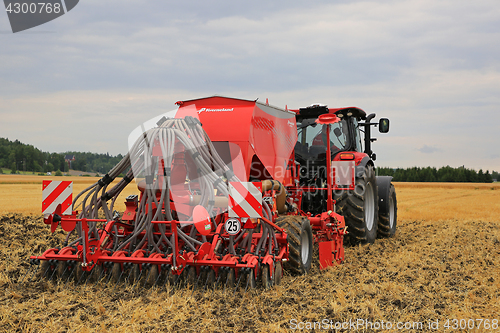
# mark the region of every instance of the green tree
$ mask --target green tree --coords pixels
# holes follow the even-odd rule
[[[45,167],[45,172],[52,172],[54,169],[54,165],[51,163],[47,163]]]
[[[492,178],[489,172],[489,171],[488,169],[484,175],[484,181],[482,182],[488,183],[492,183]]]
[[[480,183],[484,182],[484,174],[482,169],[481,168],[477,174],[477,182],[481,182]]]

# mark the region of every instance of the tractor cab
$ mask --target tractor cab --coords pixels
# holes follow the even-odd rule
[[[377,193],[377,187],[391,189],[390,179],[382,179],[375,177],[374,164],[376,156],[371,149],[371,143],[377,139],[371,137],[371,126],[377,126],[382,134],[389,131],[389,119],[381,118],[379,122],[371,122],[375,114],[367,115],[362,109],[355,107],[329,108],[325,105],[316,104],[296,111],[296,119],[298,135],[295,147],[295,160],[300,166],[300,178],[299,183],[302,188],[307,189],[307,193],[302,197],[302,210],[318,214],[332,209],[331,199],[336,200],[335,209],[339,212],[346,211],[354,207],[364,207],[356,212],[357,220],[346,217],[346,222],[349,227],[368,231],[351,237],[351,242],[373,242],[377,233],[377,215],[379,197],[384,202],[379,205],[385,209],[385,203],[384,199],[389,200],[390,192]],[[352,191],[357,191],[367,188],[367,199],[352,203]],[[365,198],[362,193],[358,193],[360,198]],[[391,233],[396,229],[390,227]]]
[[[362,110],[358,108],[353,108],[329,109],[325,106],[321,105],[312,105],[312,106],[300,109],[296,117],[298,133],[298,139],[295,151],[297,161],[302,165],[326,165],[327,137],[327,124],[320,125],[317,121],[318,117],[322,114],[332,113],[338,116],[341,120],[335,123],[330,126],[330,148],[333,159],[338,153],[347,151],[354,152],[362,152],[361,138],[359,132],[359,120],[366,119],[366,113]]]
[[[326,165],[327,137],[327,125],[318,123],[318,117],[323,114],[334,114],[341,119],[340,121],[330,125],[330,141],[331,159],[334,160],[339,153],[344,152],[365,153],[374,161],[376,157],[371,150],[371,143],[377,139],[371,138],[370,125],[378,125],[380,132],[384,133],[388,132],[389,126],[389,120],[383,117],[379,123],[370,123],[370,120],[376,115],[372,114],[367,116],[365,111],[356,107],[334,108],[329,108],[325,105],[314,104],[308,107],[299,109],[296,118],[298,133],[298,140],[295,147],[295,156],[297,161],[302,165],[317,166]],[[364,132],[364,141],[361,136],[361,132]]]

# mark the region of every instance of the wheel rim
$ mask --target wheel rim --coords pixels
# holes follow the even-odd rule
[[[391,196],[389,200],[389,224],[391,229],[392,229],[394,225],[395,213],[395,209],[394,200],[392,196]]]
[[[301,259],[303,264],[305,265],[308,259],[309,255],[309,238],[307,232],[303,231],[301,234]]]
[[[372,184],[371,182],[366,184],[365,190],[364,203],[365,222],[367,230],[372,230],[374,223],[375,206],[373,190]]]

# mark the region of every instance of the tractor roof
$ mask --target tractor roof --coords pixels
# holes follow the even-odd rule
[[[366,112],[363,110],[357,107],[344,107],[342,108],[329,108],[330,113],[339,114],[349,115],[349,113],[353,113],[349,116],[353,116],[362,120],[366,119]]]
[[[366,112],[360,108],[354,107],[329,108],[325,105],[314,104],[308,107],[297,109],[299,110],[289,110],[296,113],[297,120],[300,121],[301,119],[316,118],[322,114],[330,113],[338,115],[341,114],[344,116],[352,116],[362,120],[366,119]]]

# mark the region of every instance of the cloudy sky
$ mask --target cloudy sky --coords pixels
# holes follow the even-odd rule
[[[323,102],[331,107],[356,106],[391,120],[391,132],[379,135],[373,149],[378,155],[378,165],[394,167],[464,165],[468,168],[500,171],[500,8],[497,0],[481,0],[313,1],[278,0],[274,1],[188,1],[82,0],[73,10],[53,21],[26,31],[12,34],[6,12],[0,13],[0,137],[19,140],[49,152],[88,151],[115,154],[127,152],[127,137],[133,129],[148,119],[176,108],[174,103],[179,100],[210,96],[215,94],[248,99],[268,99],[271,105],[295,108]]]

